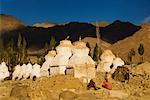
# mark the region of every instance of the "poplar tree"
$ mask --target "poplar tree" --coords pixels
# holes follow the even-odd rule
[[[23,38],[22,53],[22,61],[23,63],[27,63],[28,62],[27,59],[28,61],[27,56],[27,42],[25,38]]]
[[[98,62],[99,59],[101,54],[102,54],[102,52],[101,47],[100,49],[96,43],[95,49],[94,47],[93,60]]]
[[[89,42],[87,42],[86,45],[90,50],[89,52],[89,56],[91,56],[92,58],[91,53],[91,48]]]
[[[19,34],[17,44],[17,59],[18,57],[17,62],[20,63],[21,63],[22,59],[22,39],[21,34]]]
[[[131,51],[128,52],[128,60],[131,65],[132,65],[133,61],[132,60],[134,55],[135,57],[135,50],[133,48],[129,50]]]
[[[8,44],[7,47],[6,52],[7,52],[5,56],[6,56],[6,60],[5,58],[6,64],[8,64],[8,70],[11,71],[12,71],[12,69],[16,62],[16,60],[14,48],[14,44],[13,39],[11,39]]]
[[[1,63],[4,55],[4,51],[3,42],[1,38],[0,39],[0,61]]]
[[[143,57],[144,51],[144,47],[142,43],[140,43],[138,50],[139,56],[140,54],[141,63],[143,63]]]
[[[52,36],[50,42],[49,48],[50,50],[55,47],[56,43],[55,37]]]

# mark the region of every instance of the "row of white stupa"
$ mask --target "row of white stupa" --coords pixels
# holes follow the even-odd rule
[[[74,42],[72,45],[71,41],[67,40],[62,40],[58,46],[56,47],[56,51],[53,50],[48,52],[48,53],[45,57],[45,61],[42,66],[41,66],[37,64],[31,65],[29,62],[26,66],[26,64],[21,65],[23,66],[17,65],[15,68],[15,72],[14,70],[12,79],[15,79],[17,76],[19,80],[20,79],[23,77],[25,79],[30,76],[30,78],[33,78],[34,76],[39,77],[43,76],[47,76],[47,78],[50,74],[51,76],[59,74],[66,74],[66,70],[72,68],[73,68],[73,74],[75,78],[78,78],[83,79],[84,82],[89,82],[90,79],[95,78],[96,71],[106,72],[110,72],[113,73],[118,66],[120,66],[124,65],[124,63],[120,58],[116,58],[114,54],[109,50],[105,50],[100,57],[101,60],[96,70],[95,67],[95,63],[93,59],[88,55],[89,53],[89,49],[84,42],[80,41]],[[0,77],[3,76],[3,77],[5,76],[1,74],[1,66],[0,69]],[[110,68],[110,67],[113,63],[113,68]],[[8,73],[8,67],[6,72]],[[8,76],[7,74],[6,76]]]
[[[48,76],[48,71],[46,70],[50,69],[50,75],[65,74],[66,74],[67,70],[71,69],[72,68],[74,72],[73,71],[73,76],[76,78],[82,78],[86,80],[89,80],[95,77],[95,63],[92,58],[88,55],[89,53],[89,48],[85,45],[87,44],[81,41],[77,41],[72,44],[71,41],[67,40],[62,40],[58,46],[56,47],[56,51],[53,50],[48,53],[45,57],[45,61],[42,66],[41,69],[41,74],[45,76]]]
[[[58,46],[56,47],[56,51],[53,50],[48,53],[45,57],[45,61],[42,66],[41,69],[41,75],[44,76],[49,76],[49,72],[48,69],[50,69],[50,75],[65,74],[66,70],[72,68],[73,68],[73,74],[75,78],[80,78],[84,80],[82,81],[88,81],[88,83],[90,79],[95,78],[96,71],[106,72],[110,72],[113,73],[118,66],[122,66],[124,65],[124,61],[120,58],[116,57],[115,56],[110,50],[105,50],[101,56],[100,58],[101,60],[96,70],[95,67],[95,63],[93,59],[88,55],[89,53],[89,49],[84,42],[80,41],[74,42],[72,45],[71,41],[67,40],[62,40]],[[113,65],[113,68],[110,68],[111,65]]]

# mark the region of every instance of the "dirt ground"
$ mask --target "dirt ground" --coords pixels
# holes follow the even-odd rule
[[[0,100],[150,100],[150,79],[149,75],[145,74],[146,75],[136,75],[131,74],[128,82],[122,83],[109,78],[109,80],[112,84],[113,88],[112,90],[108,90],[102,87],[103,76],[105,76],[101,73],[97,73],[96,77],[94,80],[96,83],[97,87],[101,88],[98,90],[90,89],[92,90],[87,90],[86,88],[86,84],[82,83],[79,79],[74,78],[73,76],[67,75],[60,75],[47,78],[45,77],[40,78],[35,81],[30,80],[30,79],[19,81],[4,81],[0,83]]]

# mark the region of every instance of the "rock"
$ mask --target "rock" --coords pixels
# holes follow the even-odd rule
[[[135,70],[132,70],[132,73],[139,74],[144,75],[142,74],[146,74],[150,75],[150,63],[149,62],[145,62],[145,63],[138,65],[133,69]]]
[[[1,100],[6,97],[9,97],[11,89],[11,87],[7,86],[0,86],[0,100]]]
[[[129,69],[125,67],[121,67],[119,66],[112,75],[112,77],[113,79],[118,81],[125,82],[125,80],[129,80]]]
[[[28,86],[17,86],[19,85],[15,86],[16,87],[12,88],[10,95],[10,97],[13,97],[20,100],[31,100],[29,96],[28,97],[28,93],[27,90]]]
[[[115,98],[117,98],[124,99],[128,97],[128,94],[120,90],[111,90],[110,93],[110,97]]]
[[[59,98],[61,100],[65,100],[63,99],[70,100],[77,98],[77,94],[73,92],[69,91],[62,91],[64,92],[60,93]]]
[[[82,94],[77,98],[74,100],[99,100],[99,98],[97,98],[94,94],[90,93],[84,93]]]

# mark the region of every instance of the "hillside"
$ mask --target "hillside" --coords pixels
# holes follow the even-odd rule
[[[0,33],[4,33],[10,31],[18,29],[23,27],[27,25],[26,24],[20,20],[13,16],[5,14],[0,14]]]
[[[73,22],[68,24],[62,25],[57,25],[53,27],[46,28],[38,27],[34,27],[28,26],[24,28],[12,31],[11,31],[5,33],[1,36],[4,41],[4,44],[7,44],[9,39],[10,41],[12,37],[13,38],[16,44],[18,37],[19,33],[24,37],[25,37],[28,43],[27,42],[28,46],[29,47],[40,47],[38,48],[44,47],[44,46],[47,41],[48,44],[51,39],[51,37],[55,37],[56,41],[58,42],[63,39],[64,39],[68,36],[70,36],[70,38],[68,38],[72,41],[75,41],[79,39],[80,35],[82,38],[87,37],[96,37],[95,32],[95,27],[93,25],[85,23],[84,23]]]
[[[43,23],[39,23],[32,25],[35,27],[43,27],[44,28],[53,27],[57,25],[58,24],[50,22],[47,22]]]
[[[56,26],[46,28],[40,27],[27,26],[23,28],[14,30],[12,31],[4,32],[1,36],[4,41],[5,46],[9,41],[7,41],[13,39],[16,44],[18,37],[19,34],[26,38],[28,47],[29,48],[31,47],[40,48],[44,47],[45,43],[49,43],[49,42],[51,39],[51,37],[54,37],[59,44],[60,39],[61,40],[64,39],[68,36],[70,36],[69,40],[70,39],[73,42],[78,40],[80,36],[83,38],[87,37],[91,37],[96,38],[95,26],[89,23],[72,22],[61,25],[54,25]],[[112,44],[120,40],[132,35],[141,28],[139,27],[141,26],[137,26],[130,23],[118,21],[115,21],[115,22],[104,27],[100,27],[101,32],[100,32],[102,39],[102,40],[107,41],[107,42]]]
[[[144,24],[140,26],[143,27],[132,36],[128,37],[123,40],[119,41],[111,46],[112,51],[116,53],[120,56],[126,60],[127,60],[127,56],[130,49],[134,48],[135,52],[136,50],[136,54],[133,58],[133,61],[137,63],[138,61],[139,63],[139,59],[138,48],[140,43],[142,43],[144,46],[145,51],[144,56],[144,60],[149,61],[150,61],[150,51],[149,53],[150,47],[150,24]]]
[[[129,22],[125,22],[117,20],[107,26],[106,27],[102,27],[101,26],[100,31],[102,35],[102,39],[113,44],[114,43],[127,37],[132,35],[140,29],[141,29],[141,27],[133,24]]]
[[[97,22],[98,26],[101,27],[105,27],[111,24],[112,23],[106,22]],[[96,23],[93,22],[92,24],[95,26],[96,26]]]
[[[93,55],[94,49],[96,45],[97,41],[97,38],[87,37],[86,37],[83,39],[81,40],[87,43],[89,43],[90,47],[91,51],[90,49],[90,54]],[[102,50],[109,49],[111,45],[111,44],[105,41],[101,40],[100,43],[101,41],[101,48]]]

